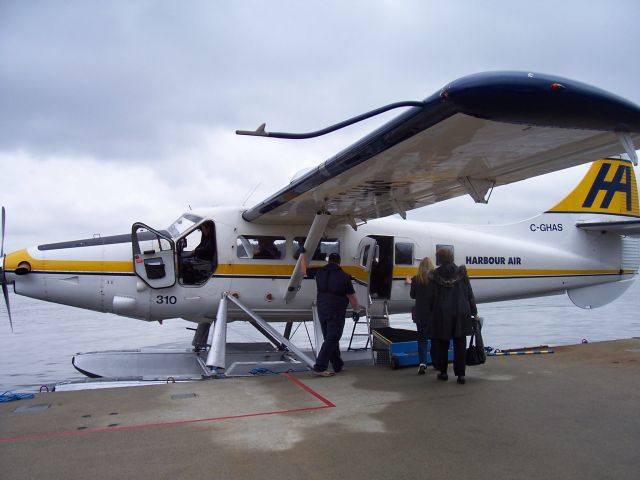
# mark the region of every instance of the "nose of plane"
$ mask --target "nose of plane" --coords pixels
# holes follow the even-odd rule
[[[25,275],[31,272],[33,259],[29,256],[28,249],[21,249],[4,255],[2,267],[9,284],[15,280],[15,276],[20,276]]]

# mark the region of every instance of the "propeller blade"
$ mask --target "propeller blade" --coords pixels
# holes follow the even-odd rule
[[[10,323],[11,331],[13,332],[12,318],[11,315],[8,290],[6,283],[7,282],[3,282],[2,285],[2,289],[9,319]]]
[[[12,318],[10,309],[9,296],[6,279],[4,271],[4,239],[5,235],[6,213],[5,208],[6,207],[2,206],[1,211],[1,230],[0,234],[1,238],[0,251],[0,282],[2,285],[2,289],[6,307],[10,323],[11,331],[13,332]]]
[[[6,215],[5,208],[6,207],[2,206],[2,210],[1,229],[1,239],[0,256],[1,258],[4,254],[4,246],[5,226],[5,221]]]

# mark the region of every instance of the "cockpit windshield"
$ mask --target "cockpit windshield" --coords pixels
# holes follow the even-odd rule
[[[167,228],[168,232],[171,234],[172,238],[176,238],[183,234],[186,231],[203,220],[203,218],[189,213],[185,213],[174,222]]]

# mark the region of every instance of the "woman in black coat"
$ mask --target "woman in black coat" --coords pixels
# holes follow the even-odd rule
[[[418,337],[418,350],[419,364],[418,375],[424,375],[426,370],[427,362],[427,326],[429,315],[429,306],[426,302],[426,291],[429,275],[435,268],[432,261],[429,257],[425,257],[419,265],[417,274],[411,278],[410,297],[416,300],[414,308],[412,312],[412,319],[416,326]]]
[[[477,317],[477,310],[473,293],[465,266],[458,267],[454,264],[453,253],[447,249],[441,249],[436,252],[436,260],[440,266],[431,273],[425,294],[425,301],[429,307],[430,317],[428,324],[427,333],[432,343],[431,355],[435,369],[440,371],[437,378],[444,381],[448,380],[448,349],[450,340],[453,339],[454,355],[454,374],[458,377],[457,381],[461,384],[465,384],[465,370],[466,336],[472,335],[472,317]]]

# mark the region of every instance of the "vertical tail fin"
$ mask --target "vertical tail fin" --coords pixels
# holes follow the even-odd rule
[[[633,165],[630,161],[618,159],[602,159],[594,162],[585,176],[574,190],[556,205],[546,212],[551,213],[589,213],[640,218],[640,211],[638,201],[638,190]]]

